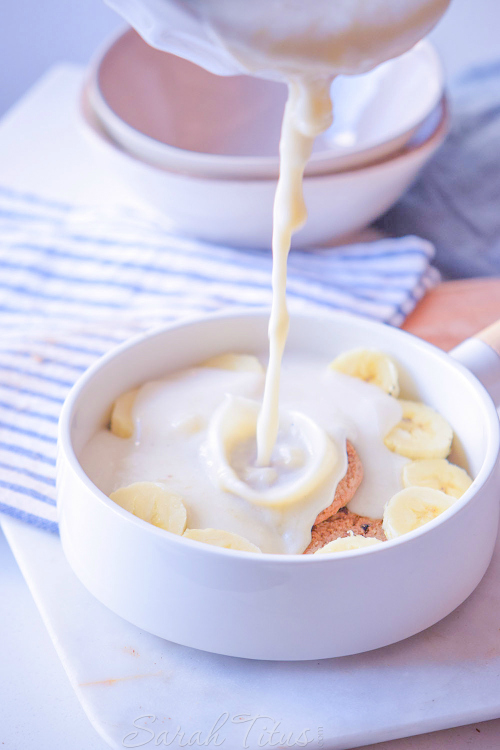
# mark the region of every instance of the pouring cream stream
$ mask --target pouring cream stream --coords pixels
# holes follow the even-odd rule
[[[268,0],[266,12],[259,2],[248,13],[248,3],[244,9],[238,1],[208,0],[206,10],[219,41],[251,72],[267,71],[274,77],[285,79],[288,85],[288,98],[284,114],[280,144],[280,174],[274,201],[272,246],[273,258],[272,282],[273,296],[269,328],[269,360],[262,406],[257,423],[257,463],[260,467],[269,465],[279,429],[279,397],[281,365],[289,328],[289,318],[286,302],[287,262],[292,236],[306,221],[307,213],[302,190],[303,174],[311,153],[314,139],[331,125],[333,117],[330,90],[333,77],[342,72],[357,73],[375,66],[392,55],[402,53],[431,28],[446,8],[449,0],[408,0],[403,10],[392,0],[374,0],[370,3],[351,0],[319,0],[314,4],[293,0],[285,8],[281,0]],[[273,15],[281,12],[282,28],[277,30],[269,22]]]
[[[302,191],[303,173],[310,156],[315,137],[328,128],[332,121],[332,107],[329,92],[331,81],[328,77],[316,80],[297,79],[289,81],[289,94],[284,115],[280,145],[280,174],[274,202],[272,247],[273,257],[272,279],[273,295],[269,329],[269,360],[262,406],[257,425],[257,462],[261,467],[269,464],[279,428],[279,393],[281,365],[289,328],[289,318],[286,301],[287,261],[293,232],[302,227],[308,217]]]

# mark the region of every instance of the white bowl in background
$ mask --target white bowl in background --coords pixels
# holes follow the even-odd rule
[[[88,91],[84,89],[81,101],[81,114],[85,132],[95,147],[100,149],[103,162],[130,186],[142,203],[158,210],[170,220],[173,230],[184,235],[236,247],[269,248],[271,243],[273,201],[276,184],[275,179],[220,179],[196,176],[154,167],[124,152],[107,134],[95,115],[88,99]],[[292,246],[305,248],[337,241],[365,227],[381,215],[400,197],[444,139],[448,130],[448,113],[446,99],[441,102],[404,147],[391,157],[376,163],[349,171],[304,177],[304,194],[310,217],[305,226],[293,237]]]
[[[225,178],[278,177],[278,144],[286,93],[286,85],[248,76],[217,76],[182,58],[152,48],[133,30],[129,30],[107,44],[92,65],[88,85],[88,96],[94,112],[108,134],[126,151],[138,158],[155,166],[196,176]],[[443,93],[443,71],[437,53],[428,41],[421,41],[412,50],[364,75],[338,77],[332,87],[335,115],[333,126],[317,140],[306,173],[312,175],[344,170],[381,159],[401,148],[439,102]]]
[[[469,339],[454,350],[457,359],[401,330],[343,313],[293,316],[287,350],[322,356],[325,363],[341,352],[357,346],[376,346],[398,362],[403,397],[418,398],[436,408],[452,424],[475,482],[448,512],[413,532],[369,549],[340,553],[333,556],[258,554],[232,551],[188,540],[150,525],[115,504],[92,483],[77,460],[86,442],[109,420],[110,406],[120,393],[221,352],[236,351],[261,354],[267,350],[268,312],[256,312],[213,316],[151,332],[118,347],[91,367],[73,388],[64,405],[59,424],[57,475],[59,523],[63,550],[73,570],[88,590],[110,609],[142,629],[181,644],[213,652],[249,658],[288,660],[318,659],[361,652],[390,644],[423,630],[449,614],[475,589],[489,564],[497,535],[499,511],[498,480],[499,423],[496,409],[484,386],[459,361],[466,363],[485,383],[499,383],[500,357],[480,339]]]

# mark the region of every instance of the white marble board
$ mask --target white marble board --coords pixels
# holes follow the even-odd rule
[[[500,717],[500,541],[487,574],[474,594],[445,620],[421,634],[393,646],[357,656],[310,662],[260,662],[213,655],[175,645],[141,631],[107,610],[84,589],[65,561],[58,536],[37,530],[18,521],[6,519],[1,523],[71,682],[92,724],[112,748],[168,746],[220,746],[231,749],[287,746],[317,748],[344,750],[365,744]],[[216,736],[210,732],[218,719],[221,725]],[[270,734],[278,721],[278,732]]]

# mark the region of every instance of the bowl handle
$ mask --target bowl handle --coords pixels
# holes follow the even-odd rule
[[[489,392],[495,404],[500,406],[500,320],[499,320],[461,343],[449,352],[451,356],[467,367],[481,382]]]

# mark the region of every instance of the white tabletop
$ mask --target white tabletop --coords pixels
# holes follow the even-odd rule
[[[0,592],[3,615],[0,619],[0,743],[0,747],[10,750],[33,748],[39,750],[104,750],[107,746],[90,725],[70,685],[27,587],[3,535],[0,530]],[[367,750],[466,750],[472,747],[478,750],[498,750],[500,743],[500,720],[370,746]]]
[[[4,537],[0,531],[0,747],[10,750],[33,747],[39,750],[103,750],[106,746],[89,724],[60,664],[49,637]],[[44,189],[52,196],[84,201],[87,196],[109,198],[112,188],[115,201],[128,202],[131,196],[112,178],[99,172],[99,158],[79,162],[79,170],[71,169],[66,159],[62,157],[56,166],[50,162],[52,151],[41,151],[40,146],[50,142],[56,144],[62,156],[71,153],[73,135],[58,127],[57,114],[45,106],[40,108],[47,114],[34,122],[24,105],[7,118],[0,130],[0,182],[29,190],[40,191]],[[496,40],[500,10],[499,0],[455,0],[453,11],[435,34],[435,38],[445,53],[449,69],[455,72],[466,62],[491,58]],[[472,747],[482,750],[496,750],[500,745],[500,720],[418,737],[385,743],[375,746],[381,750],[463,750]],[[450,43],[456,32],[464,44]],[[76,172],[79,176],[76,184],[74,177]]]

